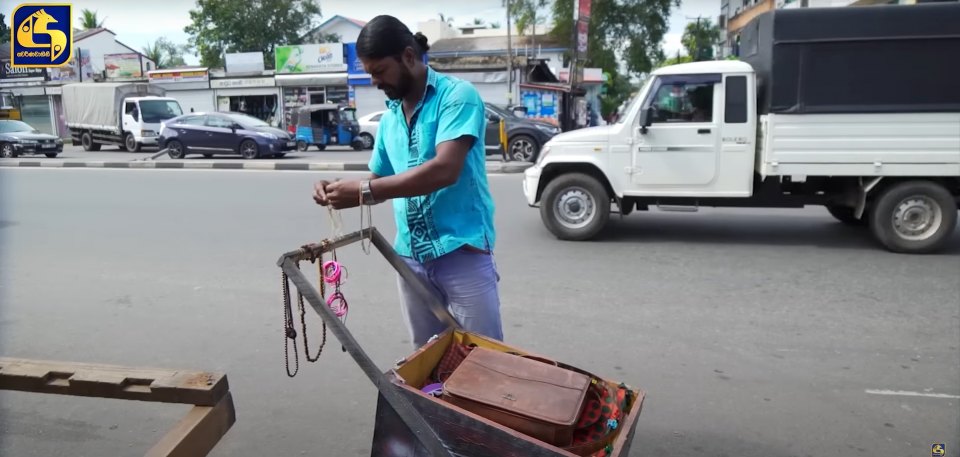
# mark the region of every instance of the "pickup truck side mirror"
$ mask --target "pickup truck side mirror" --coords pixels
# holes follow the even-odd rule
[[[652,121],[655,116],[656,108],[651,106],[641,111],[640,116],[639,122],[640,126],[640,130],[642,134],[647,134],[647,127],[652,126]]]

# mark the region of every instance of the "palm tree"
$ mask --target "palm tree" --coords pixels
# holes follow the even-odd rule
[[[156,63],[158,69],[165,68],[167,63],[165,60],[166,55],[162,46],[158,39],[157,42],[145,45],[143,48],[143,55],[148,59]]]
[[[100,28],[104,26],[104,21],[99,19],[96,11],[92,11],[88,9],[84,9],[81,11],[80,24],[81,28],[85,30]]]

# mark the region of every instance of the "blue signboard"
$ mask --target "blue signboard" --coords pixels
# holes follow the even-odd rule
[[[344,43],[344,53],[346,57],[346,62],[348,67],[347,71],[350,85],[371,85],[371,76],[365,72],[362,62],[357,55],[356,48],[356,42]],[[428,54],[424,53],[423,62],[428,65]]]

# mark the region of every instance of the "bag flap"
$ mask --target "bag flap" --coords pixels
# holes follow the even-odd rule
[[[572,425],[577,422],[590,382],[586,375],[533,360],[477,346],[464,360],[444,384],[444,390],[447,394],[463,398],[517,414],[564,426]]]

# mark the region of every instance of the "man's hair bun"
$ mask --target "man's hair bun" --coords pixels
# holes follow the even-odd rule
[[[429,49],[428,38],[421,32],[417,32],[414,36],[415,40],[420,47],[422,52],[426,53]]]

